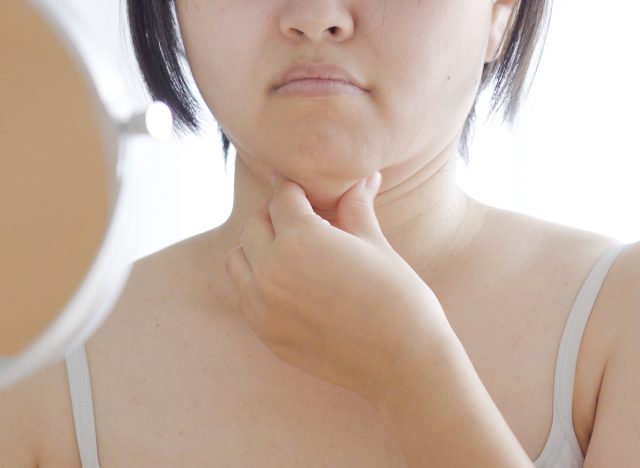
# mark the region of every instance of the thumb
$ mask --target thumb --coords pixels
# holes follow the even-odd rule
[[[337,206],[337,223],[339,228],[356,236],[372,240],[377,239],[381,236],[384,237],[374,210],[374,200],[380,188],[381,182],[381,175],[378,170],[374,174],[352,186],[339,200]]]

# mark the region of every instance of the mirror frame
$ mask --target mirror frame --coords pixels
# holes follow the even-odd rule
[[[36,339],[16,355],[0,357],[0,390],[18,382],[39,370],[62,361],[66,354],[85,342],[104,320],[115,305],[125,287],[133,266],[133,257],[137,241],[134,223],[134,209],[131,179],[133,159],[130,144],[133,139],[130,124],[140,116],[135,113],[123,79],[116,74],[117,68],[113,62],[109,62],[108,55],[98,44],[87,25],[74,16],[65,3],[58,0],[23,0],[39,14],[58,37],[83,76],[88,92],[93,96],[95,113],[102,134],[111,192],[109,224],[102,243],[91,267],[73,296],[56,318]]]

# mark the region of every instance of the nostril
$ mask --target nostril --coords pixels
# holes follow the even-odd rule
[[[336,26],[329,28],[329,30],[332,35],[336,35],[338,31],[338,27],[334,27]]]

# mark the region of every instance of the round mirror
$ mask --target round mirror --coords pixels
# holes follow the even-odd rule
[[[119,296],[131,268],[133,241],[127,180],[127,140],[138,117],[132,119],[133,124],[124,125],[122,104],[104,105],[119,102],[116,95],[104,96],[99,85],[99,50],[91,48],[84,36],[81,41],[66,12],[57,10],[55,2],[14,0],[1,0],[0,5],[0,53],[3,63],[0,77],[0,253],[0,390],[43,367],[61,360],[66,352],[87,338],[103,320]]]

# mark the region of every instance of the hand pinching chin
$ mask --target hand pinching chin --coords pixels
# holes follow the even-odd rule
[[[385,383],[403,362],[409,362],[418,342],[422,343],[445,319],[439,303],[430,289],[415,272],[392,248],[385,238],[376,217],[373,201],[379,189],[381,177],[378,173],[353,185],[337,202],[337,221],[332,225],[315,213],[301,186],[281,176],[274,177],[272,199],[246,220],[240,235],[240,245],[229,252],[226,261],[226,271],[237,295],[237,307],[255,334],[276,357],[315,377],[354,391],[370,400],[380,399]]]

